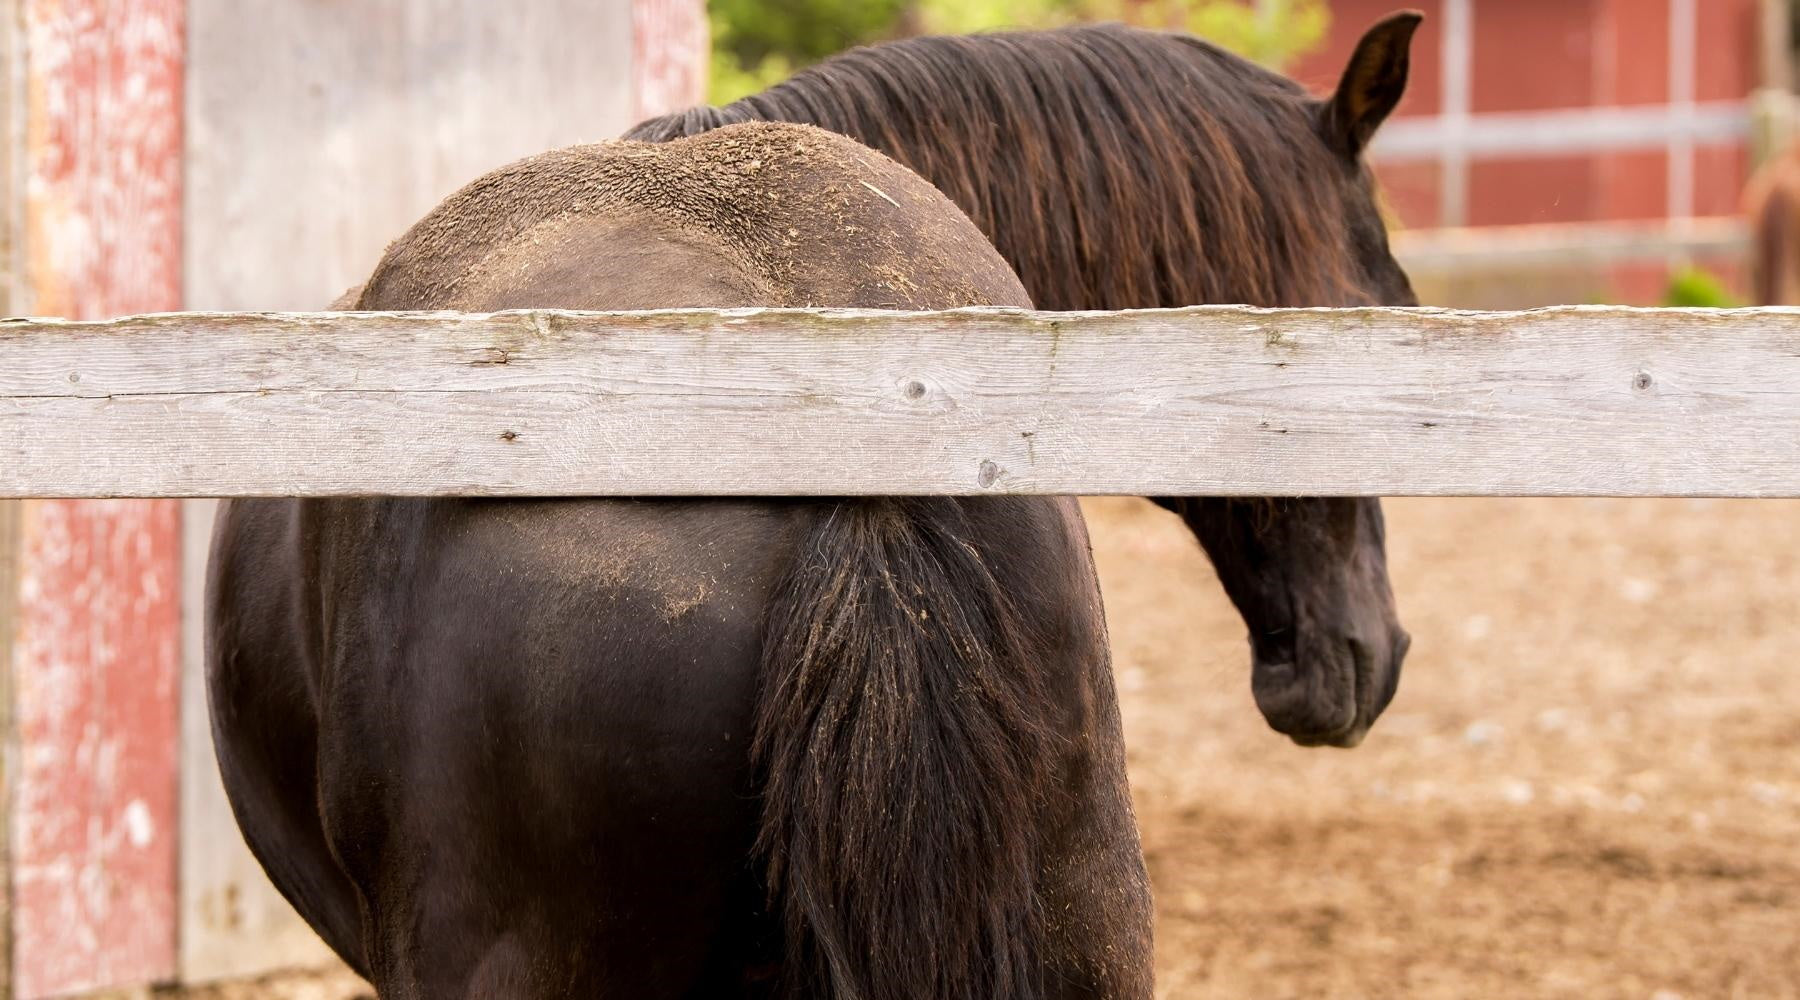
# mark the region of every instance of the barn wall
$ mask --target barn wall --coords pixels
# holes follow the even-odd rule
[[[541,0],[529,5],[494,4],[489,0],[364,0],[352,9],[337,0],[299,0],[246,4],[238,0],[189,0],[190,36],[186,305],[198,309],[318,309],[366,275],[387,243],[446,195],[493,167],[545,148],[613,137],[640,116],[698,101],[704,87],[705,22],[701,0]],[[185,507],[181,973],[186,980],[206,980],[319,963],[329,954],[268,883],[240,839],[217,777],[201,675],[200,599],[214,504],[195,500]]]
[[[699,0],[634,0],[632,6],[633,28],[633,122],[700,103],[706,91],[709,60],[708,25],[703,2]]]
[[[632,58],[631,5],[625,0],[493,4],[490,0],[371,0],[350,6],[336,0],[301,0],[248,4],[235,0],[191,0],[188,178],[195,195],[188,204],[187,287],[189,306],[204,309],[318,309],[370,272],[385,245],[443,197],[487,170],[544,148],[609,137],[628,124],[633,98],[627,82]]]
[[[1397,6],[1420,7],[1428,17],[1413,44],[1414,75],[1398,114],[1377,137],[1371,156],[1393,214],[1405,228],[1547,226],[1597,227],[1738,215],[1752,157],[1754,94],[1762,84],[1763,0],[1421,0],[1403,5],[1387,0],[1332,0],[1333,23],[1326,44],[1295,66],[1295,75],[1321,93],[1331,89],[1363,30]],[[1495,308],[1594,300],[1649,304],[1661,299],[1671,270],[1686,263],[1701,264],[1741,291],[1747,274],[1739,256],[1681,252],[1632,260],[1517,270],[1487,269],[1419,286],[1429,304]]]
[[[1372,154],[1398,214],[1409,226],[1534,224],[1658,219],[1696,214],[1732,214],[1748,173],[1749,97],[1758,86],[1758,0],[1422,0],[1410,4],[1428,15],[1413,46],[1414,76],[1395,122],[1378,138]],[[1300,61],[1295,75],[1319,91],[1330,90],[1362,31],[1398,5],[1390,0],[1333,0],[1331,34],[1320,51]],[[1667,116],[1632,141],[1592,141],[1596,121],[1604,125],[1620,111]],[[1460,150],[1457,135],[1505,125],[1513,140]],[[1533,72],[1520,74],[1520,60],[1530,60]]]
[[[16,633],[16,608],[19,594],[15,583],[18,578],[18,522],[23,503],[15,501],[0,502],[0,997],[12,997],[13,962],[12,933],[12,842],[14,783],[19,749],[15,740],[12,656],[13,638]]]

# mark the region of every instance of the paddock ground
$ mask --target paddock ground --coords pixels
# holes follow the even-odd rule
[[[1390,556],[1403,619],[1416,638],[1397,701],[1357,751],[1299,750],[1265,728],[1250,699],[1242,630],[1201,555],[1173,517],[1136,500],[1092,500],[1088,509],[1108,603],[1139,815],[1156,892],[1159,994],[1169,998],[1655,998],[1800,998],[1800,501],[1390,500]],[[357,993],[355,978],[334,972],[189,992],[213,1000],[339,1000]]]

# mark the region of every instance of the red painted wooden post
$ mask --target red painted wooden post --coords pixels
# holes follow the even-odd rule
[[[12,824],[13,990],[21,999],[167,979],[175,970],[176,919],[179,506],[173,501],[43,501],[27,503],[21,513],[13,662],[17,759]],[[31,313],[91,317],[180,308],[184,0],[24,0],[26,127],[23,261]]]
[[[633,0],[633,86],[635,115],[638,120],[699,104],[705,99],[709,56],[708,25],[702,0]]]
[[[14,826],[14,983],[21,999],[164,979],[174,972],[175,917],[178,564],[179,506],[171,501],[30,502],[22,515],[22,576],[14,656],[20,757]]]

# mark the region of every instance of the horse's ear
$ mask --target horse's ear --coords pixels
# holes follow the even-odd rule
[[[1352,160],[1361,155],[1379,127],[1398,104],[1404,93],[1408,76],[1411,40],[1424,17],[1421,12],[1409,10],[1391,14],[1369,29],[1357,45],[1335,93],[1323,106],[1321,123],[1327,143]]]

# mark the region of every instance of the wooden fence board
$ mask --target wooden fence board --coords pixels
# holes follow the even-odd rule
[[[0,495],[547,495],[935,493],[1800,496],[1800,310],[1692,311],[1573,307],[1507,315],[1410,310],[1263,310],[1223,308],[1108,314],[1051,314],[982,310],[929,314],[792,311],[447,314],[165,315],[106,324],[0,324]]]

